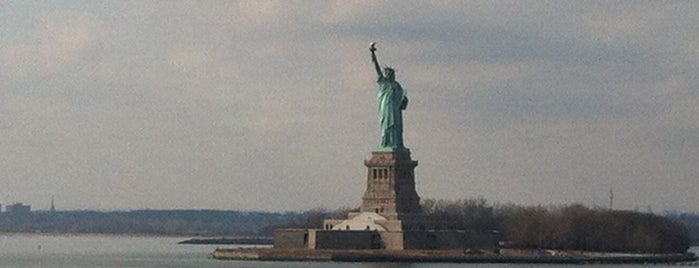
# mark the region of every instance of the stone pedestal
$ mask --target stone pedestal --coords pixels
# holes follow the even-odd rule
[[[374,151],[371,158],[364,161],[367,171],[367,187],[362,199],[362,203],[359,212],[350,212],[347,219],[325,219],[323,229],[320,233],[323,242],[315,248],[373,249],[380,248],[393,250],[416,249],[439,249],[443,250],[466,249],[489,249],[495,246],[496,239],[493,234],[454,229],[451,221],[436,221],[428,218],[420,212],[419,197],[415,188],[414,170],[418,163],[411,159],[410,151],[404,149],[389,151]]]
[[[364,162],[368,170],[367,175],[367,187],[362,199],[362,204],[360,208],[360,212],[374,212],[390,220],[395,220],[400,219],[400,214],[411,214],[420,213],[419,198],[415,188],[414,168],[417,166],[418,162],[411,159],[409,150],[397,150],[396,151],[378,152],[372,152],[372,157]]]

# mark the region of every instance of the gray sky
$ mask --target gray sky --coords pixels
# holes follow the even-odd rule
[[[484,197],[491,202],[529,204],[580,203],[591,206],[607,206],[610,187],[614,189],[615,208],[699,211],[699,15],[699,1],[250,1],[0,1],[0,203],[27,202],[37,209],[47,209],[53,194],[59,209],[203,208],[257,210],[301,210],[317,207],[358,206],[364,189],[366,171],[363,162],[380,140],[375,79],[368,50],[369,41],[377,41],[379,62],[396,67],[397,76],[411,99],[404,116],[406,145],[420,163],[416,170],[417,190],[422,198]]]

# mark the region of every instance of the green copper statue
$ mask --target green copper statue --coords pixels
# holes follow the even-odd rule
[[[374,151],[384,151],[407,150],[404,145],[402,135],[403,129],[402,114],[402,110],[406,109],[408,101],[405,92],[397,81],[395,81],[395,71],[391,68],[387,67],[382,71],[375,54],[376,48],[375,43],[371,43],[370,48],[373,63],[378,76],[377,81],[379,88],[377,100],[382,132],[382,136],[380,145]]]

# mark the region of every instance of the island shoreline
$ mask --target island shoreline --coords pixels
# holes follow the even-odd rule
[[[692,253],[662,254],[632,254],[610,253],[569,254],[553,256],[549,255],[523,254],[498,254],[490,252],[473,252],[466,250],[357,250],[295,249],[255,248],[238,248],[236,249],[216,249],[212,254],[212,258],[220,260],[287,261],[341,262],[435,262],[458,263],[540,263],[563,264],[594,264],[601,263],[608,264],[641,263],[689,263],[697,261],[697,256]]]

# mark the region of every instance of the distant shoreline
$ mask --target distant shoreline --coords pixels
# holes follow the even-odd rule
[[[138,233],[95,233],[73,232],[0,232],[0,236],[43,236],[66,237],[87,237],[92,236],[115,237],[163,237],[178,238],[185,239],[193,237],[191,236],[174,234],[176,235],[162,234]]]
[[[194,238],[178,242],[178,244],[213,244],[236,245],[272,245],[274,240],[270,237],[222,237],[220,238]]]
[[[312,261],[327,262],[331,261],[338,262],[442,262],[465,263],[540,263],[563,264],[593,264],[600,263],[611,264],[634,263],[688,263],[697,261],[697,257],[694,253],[672,254],[637,254],[593,253],[585,254],[543,255],[506,253],[500,254],[459,250],[327,250],[256,248],[249,249],[239,248],[235,249],[216,249],[212,254],[212,258],[220,260],[246,260],[269,261]]]

